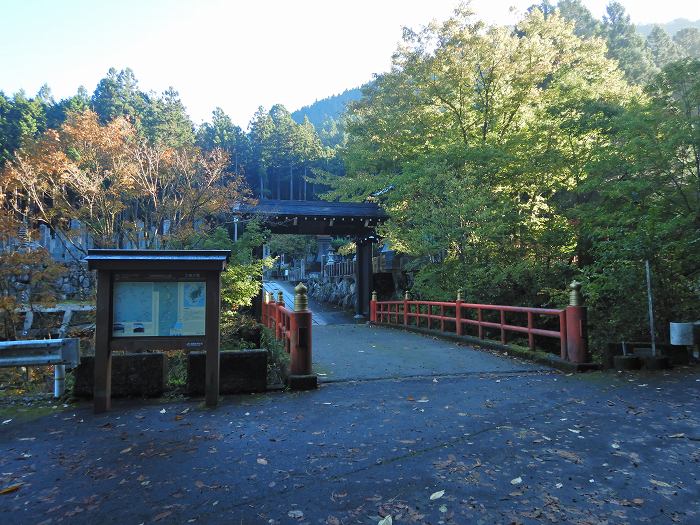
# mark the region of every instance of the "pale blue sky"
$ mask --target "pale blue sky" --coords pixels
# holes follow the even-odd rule
[[[387,70],[403,26],[417,27],[435,19],[447,18],[458,1],[454,0],[249,0],[245,2],[218,0],[0,0],[0,90],[10,94],[22,88],[32,95],[46,82],[58,99],[73,94],[81,84],[91,92],[110,67],[132,67],[142,90],[160,92],[171,85],[177,89],[195,122],[207,121],[213,108],[220,105],[244,129],[256,108],[282,102],[292,111],[321,98],[364,83],[377,73]],[[677,18],[700,19],[700,0],[622,0],[635,23],[664,22]],[[482,18],[495,23],[512,23],[511,5],[521,12],[536,0],[473,0],[472,7]],[[607,0],[583,0],[598,18],[603,14]]]

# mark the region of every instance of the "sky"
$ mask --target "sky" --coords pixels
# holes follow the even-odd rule
[[[0,0],[0,91],[10,94],[22,89],[31,96],[44,84],[48,84],[56,100],[73,95],[82,84],[91,93],[110,68],[132,68],[142,90],[161,92],[173,85],[196,123],[207,121],[215,107],[220,106],[244,129],[259,105],[268,108],[279,102],[292,111],[320,99],[360,85],[390,68],[391,56],[401,38],[403,26],[418,28],[434,19],[447,19],[457,4],[457,0],[62,0]],[[621,0],[634,23],[667,22],[677,18],[700,19],[700,0]],[[535,0],[472,0],[471,7],[483,21],[501,24],[511,23]],[[582,0],[598,19],[603,15],[608,0]]]

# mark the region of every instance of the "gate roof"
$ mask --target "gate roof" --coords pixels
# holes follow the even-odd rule
[[[374,203],[366,203],[311,201],[261,200],[255,205],[243,205],[233,213],[249,217],[256,216],[262,219],[266,226],[274,233],[283,233],[321,235],[334,235],[338,236],[351,235],[363,236],[372,234],[378,224],[386,220],[387,216],[384,210]]]

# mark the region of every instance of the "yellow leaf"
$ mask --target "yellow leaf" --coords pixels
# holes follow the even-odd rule
[[[18,484],[11,485],[2,489],[0,489],[0,494],[7,494],[12,493],[20,489],[23,484],[24,483],[16,483]]]

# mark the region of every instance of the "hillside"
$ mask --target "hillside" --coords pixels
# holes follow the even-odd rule
[[[316,101],[312,104],[303,107],[298,110],[293,112],[291,116],[298,123],[302,124],[306,116],[317,130],[321,129],[323,124],[330,119],[337,120],[344,112],[347,104],[352,101],[357,100],[362,96],[361,87],[346,90],[339,94],[335,95]]]
[[[658,25],[664,29],[669,35],[673,36],[678,31],[684,28],[693,27],[700,29],[700,20],[692,21],[684,18],[680,18],[664,24],[640,24],[636,26],[638,32],[645,37],[649,35],[655,25]]]

